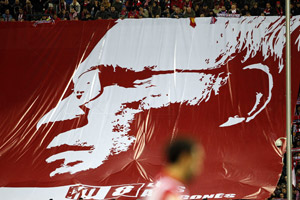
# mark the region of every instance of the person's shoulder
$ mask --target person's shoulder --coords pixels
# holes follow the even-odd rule
[[[181,200],[181,198],[176,195],[175,195],[171,193],[170,193],[166,195],[165,200]]]

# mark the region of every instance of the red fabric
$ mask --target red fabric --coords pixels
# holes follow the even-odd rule
[[[247,73],[241,67],[257,63],[261,63],[271,66],[276,66],[276,61],[271,57],[265,60],[260,51],[252,59],[242,62],[245,52],[241,53],[227,63],[221,70],[231,73],[230,83],[221,88],[222,95],[214,96],[202,106],[196,107],[191,107],[184,104],[175,103],[165,108],[153,109],[138,114],[131,125],[133,130],[129,134],[134,135],[139,131],[144,133],[150,128],[153,133],[151,140],[145,140],[145,149],[139,158],[139,162],[144,163],[142,171],[135,157],[135,153],[132,149],[111,157],[104,165],[94,169],[73,174],[68,173],[53,177],[49,177],[49,173],[61,165],[61,160],[48,165],[45,160],[55,152],[62,152],[74,147],[62,146],[57,149],[45,149],[58,132],[83,127],[88,121],[88,109],[83,107],[83,114],[73,120],[45,125],[37,131],[35,127],[42,116],[56,106],[59,101],[73,92],[73,86],[66,87],[79,63],[84,60],[99,41],[116,22],[112,20],[98,20],[85,22],[61,21],[54,25],[48,24],[39,24],[35,28],[31,22],[0,23],[0,75],[0,90],[3,98],[0,98],[0,155],[0,163],[5,163],[0,166],[0,187],[47,187],[80,184],[103,186],[147,182],[141,172],[145,171],[146,175],[151,178],[159,172],[162,162],[160,155],[164,145],[171,138],[167,133],[173,133],[174,129],[185,133],[202,141],[207,157],[204,164],[205,168],[202,174],[190,188],[194,193],[199,192],[199,187],[208,194],[216,192],[250,194],[260,191],[258,195],[267,198],[271,192],[260,186],[271,185],[276,185],[282,169],[282,160],[270,142],[281,136],[285,136],[285,72],[278,74],[278,67],[270,68],[270,72],[273,76],[274,84],[272,94],[272,100],[263,112],[258,115],[252,123],[243,123],[236,126],[219,129],[220,124],[224,123],[229,117],[237,114],[233,108],[239,108],[239,113],[248,113],[247,106],[241,102],[253,103],[255,101],[250,94],[256,94],[257,90],[266,92],[268,83],[265,74],[255,70]],[[130,88],[134,78],[139,77],[143,80],[152,76],[153,71],[133,72],[120,67],[115,72],[112,66],[99,66],[105,69],[105,86],[117,84]],[[299,53],[296,45],[292,45],[292,105],[295,106],[300,82]],[[292,35],[292,42],[299,36],[299,30],[295,30]],[[248,177],[252,179],[241,179],[241,175]],[[254,185],[249,185],[245,180],[250,181]]]
[[[0,86],[3,94],[6,98],[0,100],[0,107],[1,113],[6,113],[6,119],[11,123],[1,124],[1,134],[6,132],[13,141],[19,141],[19,145],[13,147],[6,143],[1,150],[1,154],[0,161],[8,163],[0,170],[6,172],[0,176],[4,178],[0,181],[1,186],[36,185],[49,185],[46,182],[37,184],[32,181],[19,181],[20,177],[25,180],[29,178],[31,180],[49,177],[47,167],[38,172],[36,168],[23,163],[31,161],[40,166],[46,164],[45,159],[50,152],[39,153],[41,149],[45,148],[49,142],[57,134],[55,129],[51,129],[47,137],[43,138],[48,142],[44,143],[39,143],[44,136],[41,129],[35,136],[26,134],[26,131],[30,126],[35,127],[38,119],[32,118],[38,110],[43,109],[43,113],[48,111],[55,106],[58,100],[74,71],[74,67],[80,58],[85,59],[97,43],[104,35],[116,22],[112,20],[99,20],[95,21],[84,22],[60,21],[54,25],[50,24],[39,24],[35,28],[31,22],[0,23],[0,37],[7,36],[5,40],[1,40],[0,51],[3,56],[0,60],[0,66],[10,63],[8,68],[4,68],[0,67],[0,73],[3,77],[2,79],[9,87]],[[70,125],[74,126],[86,124],[85,118],[80,118],[80,121],[70,121],[54,125],[65,130]],[[37,100],[35,105],[26,113],[27,107],[32,95],[37,94],[39,92],[41,96]],[[15,119],[22,119],[23,127],[15,136],[13,130],[16,124],[14,123]],[[20,152],[15,154],[7,154],[2,151],[8,147]],[[13,33],[16,29],[24,30],[18,33],[22,35],[15,37]],[[2,146],[7,139],[2,138],[0,142]],[[18,55],[18,59],[12,59],[11,55]],[[55,91],[49,92],[50,87],[55,88]],[[49,125],[42,130],[48,130],[51,125]],[[48,102],[47,105],[42,106],[43,102]],[[36,73],[36,79],[31,78]],[[13,47],[13,51],[6,50]],[[89,39],[94,36],[94,41]],[[22,166],[22,170],[19,172],[20,166]],[[54,36],[54,32],[59,35]],[[5,173],[8,171],[15,173]],[[14,74],[13,78],[9,75]],[[46,97],[50,94],[51,98]],[[67,183],[63,180],[62,184]],[[26,48],[26,51],[20,50]]]

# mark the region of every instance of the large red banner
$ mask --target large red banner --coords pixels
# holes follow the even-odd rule
[[[191,193],[182,199],[199,199],[212,198],[231,199],[235,198],[254,199],[268,198],[274,190],[282,170],[283,148],[276,147],[275,142],[285,137],[285,36],[284,17],[249,17],[236,19],[219,18],[214,25],[209,18],[195,19],[196,27],[191,27],[189,19],[102,20],[83,22],[61,21],[55,24],[11,23],[0,23],[0,72],[1,76],[0,125],[0,187],[0,195],[10,199],[77,199],[81,197],[88,199],[141,199],[151,195],[152,183],[164,164],[162,153],[165,145],[179,134],[194,138],[203,144],[206,155],[203,172],[188,188]],[[292,79],[293,105],[295,105],[300,79],[299,57],[300,43],[300,18],[295,16],[292,20]]]

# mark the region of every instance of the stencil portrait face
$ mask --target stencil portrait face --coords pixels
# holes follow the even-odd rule
[[[74,84],[73,93],[61,101],[58,106],[45,115],[41,121],[40,125],[50,122],[63,122],[67,120],[86,119],[88,124],[58,134],[49,145],[48,148],[55,148],[63,145],[89,147],[88,149],[73,151],[67,151],[52,155],[46,161],[50,163],[60,160],[64,160],[64,164],[54,170],[49,176],[66,173],[75,173],[99,167],[108,160],[110,156],[119,154],[133,147],[136,157],[140,156],[146,147],[138,148],[141,140],[140,133],[132,130],[131,124],[135,119],[136,115],[151,109],[160,109],[175,104],[183,104],[187,106],[201,107],[205,102],[209,102],[214,97],[223,94],[219,91],[230,84],[237,84],[230,80],[234,70],[243,72],[246,76],[253,71],[263,78],[267,84],[264,88],[256,88],[248,96],[253,100],[250,104],[241,102],[242,112],[240,107],[235,108],[229,113],[224,113],[224,118],[215,128],[221,128],[230,127],[242,123],[251,123],[265,108],[272,99],[273,77],[272,72],[280,73],[283,68],[282,54],[284,43],[282,43],[283,21],[274,19],[273,27],[267,27],[266,18],[245,18],[229,21],[223,18],[216,29],[208,23],[199,22],[194,29],[185,21],[180,22],[171,20],[166,24],[164,20],[153,21],[149,20],[135,21],[126,20],[120,21],[102,38],[89,55],[79,66],[72,79]],[[250,61],[256,56],[273,59],[277,66],[269,66],[264,63],[254,63]],[[228,63],[237,60],[241,67],[231,70]],[[250,32],[235,28],[238,26],[251,26]],[[229,91],[231,97],[240,98],[233,91]],[[262,27],[262,31],[257,31],[258,26]],[[125,29],[127,34],[122,34]],[[240,53],[244,56],[236,56]],[[135,133],[129,135],[130,131]],[[213,38],[210,33],[214,33]],[[274,38],[278,38],[274,43]]]

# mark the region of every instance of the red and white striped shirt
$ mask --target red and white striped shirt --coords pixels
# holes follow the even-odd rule
[[[177,180],[169,176],[162,176],[156,183],[153,190],[151,197],[150,198],[149,196],[147,200],[167,200],[169,196],[170,197],[174,197],[172,199],[180,200],[182,199],[181,196],[187,194],[184,184]]]

